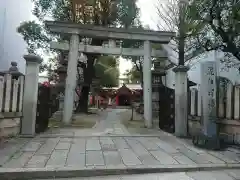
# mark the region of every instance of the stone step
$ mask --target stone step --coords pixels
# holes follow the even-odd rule
[[[152,167],[140,166],[142,165],[136,166],[112,166],[108,167],[104,166],[104,167],[99,166],[93,167],[90,166],[85,168],[74,167],[52,168],[54,167],[42,168],[0,168],[0,180],[10,180],[8,179],[16,180],[20,180],[25,179],[23,180],[41,179],[41,180],[45,179],[68,178],[85,177],[106,176],[115,175],[138,174],[163,173],[172,172],[179,172],[210,171],[218,171],[222,170],[235,169],[240,170],[240,164],[230,164],[226,165],[222,164],[213,164],[191,165],[184,165],[176,164],[174,165],[159,165]]]
[[[63,116],[63,111],[57,111],[52,115],[51,119],[56,120],[57,120],[61,121]]]

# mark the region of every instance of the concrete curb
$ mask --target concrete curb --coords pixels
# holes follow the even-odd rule
[[[125,167],[123,166],[119,167],[115,166],[111,167],[98,167],[78,168],[74,167],[52,168],[24,168],[16,169],[0,168],[0,180],[22,180],[45,179],[66,178],[83,177],[104,176],[109,175],[140,174],[153,173],[176,172],[180,172],[203,171],[214,171],[226,169],[240,169],[240,164],[217,164],[219,165],[213,164],[206,164],[202,165],[168,165],[170,166],[163,165],[154,167],[138,166]]]
[[[169,137],[176,138],[175,136],[171,136],[166,134],[162,135],[125,135],[127,134],[120,135],[122,134],[116,135],[107,134],[101,135],[102,134],[96,135],[72,135],[56,134],[48,134],[44,135],[45,134],[37,136],[35,137],[38,138],[77,138],[98,137]]]

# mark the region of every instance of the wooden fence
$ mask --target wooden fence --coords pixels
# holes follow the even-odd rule
[[[231,85],[233,84],[229,82],[225,84],[225,86],[221,85],[221,83],[218,83],[217,92],[217,100],[216,105],[217,119],[216,121],[218,124],[220,134],[223,139],[228,142],[238,144],[240,143],[240,86],[238,85]],[[189,96],[189,132],[191,134],[195,133],[200,130],[201,122],[201,114],[202,108],[200,91],[198,89],[194,88],[190,89]]]

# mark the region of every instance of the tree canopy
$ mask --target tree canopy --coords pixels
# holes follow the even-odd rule
[[[228,55],[230,54],[235,57],[240,62],[240,28],[239,30],[240,24],[240,2],[235,0],[206,0],[202,1],[198,0],[193,0],[189,6],[191,11],[192,19],[201,23],[204,27],[195,37],[196,42],[195,43],[201,48],[206,51],[217,50],[224,52]]]
[[[171,43],[171,50],[180,56],[175,58],[180,58],[181,55],[182,52],[184,56],[185,57],[181,57],[182,58],[184,59],[181,63],[188,61],[199,54],[199,46],[193,43],[193,37],[195,37],[198,32],[203,28],[203,24],[199,22],[194,20],[192,17],[192,12],[189,7],[187,3],[180,0],[168,0],[164,1],[158,0],[158,3],[156,4],[156,8],[158,16],[158,23],[157,21],[158,29],[160,30],[176,32],[176,37],[174,37],[170,43]]]
[[[99,57],[95,66],[96,70],[96,77],[99,77],[100,81],[100,84],[104,87],[114,87],[118,86],[119,80],[118,82],[119,78],[118,61],[115,57],[111,56],[102,56],[100,57]]]
[[[137,69],[136,65],[134,65],[131,69],[126,71],[124,74],[130,83],[141,83],[142,78],[141,75],[142,72]]]

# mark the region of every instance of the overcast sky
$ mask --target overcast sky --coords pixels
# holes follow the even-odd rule
[[[15,61],[18,62],[18,65],[21,71],[24,72],[25,62],[23,58],[23,56],[26,52],[26,45],[21,35],[16,32],[17,28],[20,24],[21,22],[30,20],[32,19],[31,10],[32,5],[31,4],[31,0],[0,0],[0,71],[4,71],[9,69],[10,63],[11,61]]]
[[[155,31],[157,27],[156,24],[157,20],[157,16],[155,12],[155,6],[158,0],[138,0],[138,2],[137,4],[140,9],[140,14],[141,20],[143,25],[148,25],[151,29],[155,29]],[[121,58],[119,67],[120,71],[120,77],[122,77],[122,76],[125,71],[130,69],[132,64],[130,63],[132,62],[122,59]]]

